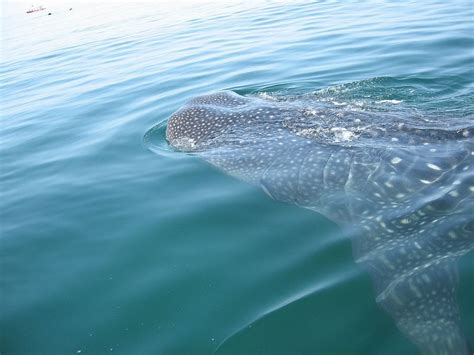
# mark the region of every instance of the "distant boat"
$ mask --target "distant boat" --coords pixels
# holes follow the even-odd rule
[[[34,7],[32,6],[28,11],[27,9],[26,13],[31,13],[45,10],[47,9],[42,6]]]

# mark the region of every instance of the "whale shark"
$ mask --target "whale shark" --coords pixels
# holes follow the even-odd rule
[[[168,119],[165,138],[175,150],[195,155],[228,174],[258,186],[273,199],[312,210],[351,230],[350,236],[355,261],[369,273],[373,282],[378,305],[392,317],[400,331],[425,354],[469,354],[469,346],[460,321],[461,315],[456,298],[458,279],[457,263],[460,257],[474,249],[474,128],[472,120],[448,118],[438,114],[423,114],[416,110],[393,109],[397,102],[381,102],[376,108],[356,110],[337,102],[322,101],[309,95],[298,95],[281,98],[258,95],[240,95],[230,90],[192,98]]]

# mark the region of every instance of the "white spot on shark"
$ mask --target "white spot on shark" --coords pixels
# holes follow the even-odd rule
[[[431,169],[440,171],[441,170],[442,170],[439,166],[432,163],[427,163],[427,166]]]

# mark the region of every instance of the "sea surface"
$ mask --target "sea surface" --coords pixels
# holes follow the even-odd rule
[[[164,137],[153,145],[163,148],[153,152],[143,136],[152,126],[164,121],[191,97],[222,90],[262,96],[291,93],[314,93],[325,100],[361,106],[369,100],[444,114],[448,126],[451,116],[474,120],[474,6],[472,1],[385,1],[351,2],[265,1],[221,2],[118,3],[45,5],[48,10],[26,15],[27,6],[16,3],[1,3],[1,57],[0,79],[1,127],[0,345],[0,354],[355,354],[417,354],[417,349],[397,329],[390,317],[377,306],[369,277],[352,258],[351,244],[339,227],[321,215],[273,201],[258,189],[225,175],[200,160],[168,149]],[[472,252],[461,259],[459,301],[467,338],[474,345],[474,269]]]

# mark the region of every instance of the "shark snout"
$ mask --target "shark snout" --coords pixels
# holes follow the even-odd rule
[[[166,137],[170,145],[174,148],[181,151],[193,151],[202,149],[210,144],[213,140],[224,132],[228,126],[229,121],[222,112],[216,110],[210,107],[198,105],[190,105],[174,113],[168,121],[166,133]]]

